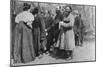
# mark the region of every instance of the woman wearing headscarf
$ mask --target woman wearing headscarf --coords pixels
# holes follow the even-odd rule
[[[65,50],[67,54],[67,56],[68,56],[72,58],[72,54],[73,50],[75,47],[74,33],[73,29],[74,21],[74,17],[71,13],[72,9],[70,6],[66,6],[65,9],[63,16],[64,14],[64,16],[62,21],[60,22],[59,23],[59,28],[61,29],[61,33],[58,41],[57,42],[56,47],[59,47],[59,49]]]
[[[29,8],[30,10],[30,5],[26,3],[24,3],[24,8],[23,9],[24,11],[20,13],[16,16],[15,21],[17,24],[14,31],[14,36],[15,34],[14,39],[14,50],[13,48],[14,59],[15,63],[25,63],[33,61],[35,58],[34,45],[32,41],[33,41],[32,34],[32,26],[31,26],[33,19],[34,21],[34,16],[31,14]]]

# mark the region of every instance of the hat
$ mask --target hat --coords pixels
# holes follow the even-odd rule
[[[71,6],[65,6],[65,11],[70,12],[72,12],[72,10]]]

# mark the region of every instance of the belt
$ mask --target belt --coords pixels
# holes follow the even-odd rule
[[[64,32],[65,31],[72,30],[73,27],[71,26],[69,27],[63,27]]]

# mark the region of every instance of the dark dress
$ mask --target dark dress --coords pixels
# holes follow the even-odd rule
[[[33,38],[35,50],[36,56],[40,56],[38,55],[42,52],[40,51],[43,50],[45,46],[46,45],[42,42],[45,40],[45,30],[44,32],[45,28],[45,24],[42,17],[40,16],[42,15],[37,15],[37,16],[33,22],[32,24],[33,30]],[[42,43],[43,43],[43,44],[42,45]]]
[[[23,22],[19,22],[16,26],[14,31],[15,33],[13,34],[15,35],[14,38],[13,42],[14,41],[13,45],[14,45],[13,53],[14,55],[13,54],[14,58],[15,63],[22,63],[20,62],[24,63],[33,61],[35,58],[34,46],[32,45],[34,45],[32,41],[33,37],[32,39],[32,32],[30,28]]]

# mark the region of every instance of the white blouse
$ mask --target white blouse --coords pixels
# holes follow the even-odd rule
[[[27,22],[31,22],[31,24],[33,20],[34,22],[34,15],[31,15],[33,14],[27,11],[24,11],[20,13],[16,16],[15,21],[17,23],[19,23],[21,21]]]

